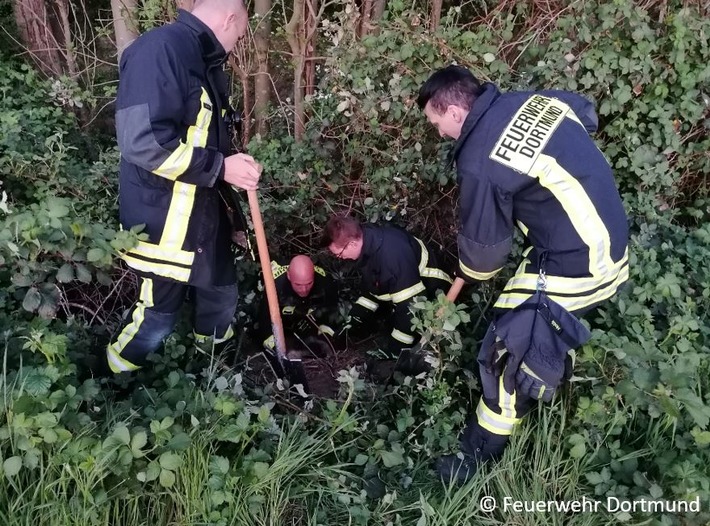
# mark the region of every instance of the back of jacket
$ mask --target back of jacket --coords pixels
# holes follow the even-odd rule
[[[578,296],[582,299],[563,302],[571,310],[587,307],[612,294],[628,278],[628,229],[626,217],[610,166],[589,135],[598,126],[593,104],[577,94],[562,91],[516,92],[501,94],[493,84],[485,84],[483,92],[475,102],[465,122],[455,152],[460,190],[461,231],[459,237],[460,266],[464,273],[476,279],[488,279],[503,267],[511,249],[514,226],[520,227],[531,247],[525,263],[495,306],[512,307],[522,302],[535,290],[540,258],[544,254],[544,269],[549,278],[550,292]]]
[[[125,229],[144,223],[149,238],[127,253],[124,258],[131,267],[144,275],[199,285],[226,284],[234,273],[224,264],[232,259],[229,254],[229,228],[220,204],[216,186],[224,171],[224,156],[229,153],[230,139],[224,117],[228,109],[227,80],[221,66],[227,54],[210,29],[190,13],[181,10],[174,23],[150,31],[140,37],[125,50],[121,59],[116,118],[117,136],[121,154],[120,177],[120,200],[121,222]]]

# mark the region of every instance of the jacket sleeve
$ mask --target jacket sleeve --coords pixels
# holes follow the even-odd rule
[[[593,102],[579,94],[562,90],[544,90],[539,93],[544,96],[558,99],[568,105],[589,134],[596,132],[598,128],[598,119]]]
[[[189,84],[187,71],[173,48],[164,42],[148,41],[143,43],[139,40],[127,48],[121,61],[116,117],[117,140],[122,157],[127,161],[155,174],[171,180],[202,186],[211,187],[224,171],[224,156],[215,149],[209,149],[198,145],[205,144],[211,121],[213,107],[204,89],[196,118],[188,115],[187,103]],[[194,118],[197,122],[185,122]],[[195,103],[192,112],[198,107]]]
[[[466,173],[465,168],[460,175],[460,203],[461,229],[458,236],[459,270],[462,277],[482,281],[492,278],[505,264],[512,247],[513,225],[513,203],[512,196],[493,184],[487,177],[481,178],[472,173]]]

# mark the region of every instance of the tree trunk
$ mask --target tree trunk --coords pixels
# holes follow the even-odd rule
[[[431,8],[430,13],[429,27],[430,31],[434,32],[439,27],[441,16],[442,4],[442,0],[432,0]]]
[[[119,62],[123,50],[134,40],[139,36],[135,15],[137,4],[137,0],[111,0],[114,29]]]
[[[372,0],[362,0],[361,10],[360,15],[360,22],[358,30],[358,37],[362,38],[370,32],[371,28],[372,4]]]
[[[304,26],[303,21],[305,0],[294,0],[292,16],[290,21],[285,26],[285,31],[292,53],[294,69],[294,138],[296,142],[302,141],[305,131],[305,113],[303,83],[305,59],[304,51],[306,47]]]
[[[254,82],[254,113],[256,132],[263,137],[268,134],[268,114],[271,95],[271,80],[269,68],[269,50],[271,30],[271,18],[272,0],[255,0],[254,4],[255,14],[258,20],[258,24],[254,34],[255,49],[257,64],[257,71]],[[246,83],[244,89],[245,93],[249,90]],[[245,105],[244,112],[249,111]]]
[[[374,0],[373,12],[371,17],[373,22],[379,21],[382,17],[386,8],[387,0]]]
[[[304,23],[306,39],[306,44],[305,76],[304,87],[306,96],[314,94],[315,89],[315,63],[314,59],[316,46],[317,27],[319,18],[318,13],[319,7],[318,0],[308,0],[307,5],[308,9],[304,13],[305,18]]]
[[[43,73],[49,76],[60,76],[63,72],[62,62],[56,39],[52,30],[50,13],[44,0],[15,0],[13,7],[14,15],[22,42],[32,59]]]
[[[61,24],[64,47],[60,50],[63,52],[69,76],[73,79],[77,79],[79,73],[73,41],[72,40],[71,27],[69,15],[69,0],[53,0],[56,6],[58,11]]]

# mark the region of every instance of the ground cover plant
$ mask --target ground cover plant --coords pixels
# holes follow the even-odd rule
[[[601,125],[595,140],[613,166],[630,222],[630,282],[619,295],[586,319],[594,338],[578,352],[574,378],[558,398],[523,421],[502,461],[485,469],[464,487],[445,487],[432,476],[431,459],[457,448],[457,435],[478,396],[474,357],[490,317],[490,306],[515,264],[492,283],[466,287],[458,306],[447,306],[444,319],[435,317],[442,301],[416,303],[421,325],[435,328],[433,342],[446,365],[427,378],[400,378],[393,386],[374,385],[361,368],[377,339],[362,340],[332,373],[329,395],[304,398],[259,363],[256,344],[247,332],[261,296],[256,263],[245,255],[238,261],[242,296],[238,314],[239,335],[229,353],[195,349],[186,316],[147,369],[110,379],[91,376],[91,366],[131,303],[135,282],[117,256],[141,237],[140,231],[119,231],[117,220],[117,152],[112,134],[87,124],[57,88],[21,59],[8,53],[0,55],[0,277],[0,524],[17,525],[250,525],[663,524],[699,525],[710,522],[710,322],[710,198],[710,20],[707,5],[689,1],[480,2],[446,6],[435,30],[419,5],[390,0],[375,32],[358,33],[359,9],[346,1],[329,4],[320,23],[315,90],[304,102],[309,117],[302,139],[294,138],[288,100],[272,108],[271,131],[251,137],[247,150],[264,164],[263,212],[275,254],[308,250],[340,279],[345,312],[357,276],[318,252],[320,229],[331,212],[346,210],[370,221],[393,221],[455,253],[456,189],[446,162],[449,145],[439,142],[415,105],[416,90],[432,69],[455,61],[507,89],[561,88],[580,91],[596,101]],[[701,511],[666,513],[616,510],[582,514],[561,510],[517,513],[501,509],[506,497],[519,501],[700,499]],[[481,496],[493,496],[499,504],[492,512],[480,509]],[[157,2],[145,2],[143,18],[158,16]],[[275,72],[277,90],[291,81]]]

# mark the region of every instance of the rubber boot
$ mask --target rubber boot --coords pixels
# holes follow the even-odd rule
[[[494,461],[500,459],[509,441],[509,436],[494,434],[481,427],[475,418],[469,422],[463,433],[461,440],[461,451],[457,454],[453,454],[440,457],[436,463],[436,470],[441,480],[446,484],[455,481],[460,484],[464,484],[474,476],[480,466],[490,460]]]

